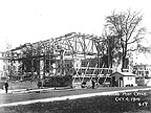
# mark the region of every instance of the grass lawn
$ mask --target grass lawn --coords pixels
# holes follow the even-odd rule
[[[118,95],[106,96],[101,96],[86,98],[79,99],[73,100],[58,101],[46,103],[39,103],[27,105],[23,105],[11,107],[6,107],[0,108],[0,113],[151,113],[151,91],[138,91],[140,92],[125,93],[127,94],[122,93]],[[148,104],[143,104],[145,102]]]

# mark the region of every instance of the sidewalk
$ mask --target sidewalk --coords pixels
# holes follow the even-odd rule
[[[38,92],[43,92],[52,91],[56,91],[69,90],[75,90],[68,87],[58,87],[56,88],[44,88],[38,89],[40,88],[28,89],[20,89],[8,90],[8,94],[12,94],[21,93],[25,93]],[[5,91],[5,90],[0,89],[0,94],[6,94]]]
[[[53,90],[55,88],[46,88],[40,89],[36,88],[38,89],[20,89],[8,90],[8,94],[22,93],[27,93],[39,91],[40,93],[40,91],[49,90]],[[5,90],[0,89],[0,94],[5,94]]]

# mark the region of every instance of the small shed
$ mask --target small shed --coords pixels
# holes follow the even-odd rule
[[[111,83],[114,88],[115,86],[118,87],[123,87],[132,86],[136,86],[136,75],[132,73],[128,72],[115,72],[111,74]]]

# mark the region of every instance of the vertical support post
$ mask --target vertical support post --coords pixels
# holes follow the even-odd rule
[[[84,44],[84,57],[86,60],[86,45],[85,38],[85,34],[83,38]]]
[[[11,64],[10,68],[11,66],[10,75],[10,80],[12,78],[13,74],[13,61],[11,60],[10,66]]]
[[[44,59],[41,59],[40,62],[40,80],[42,83],[42,88],[43,86],[43,82],[42,82],[44,78]]]
[[[60,52],[60,58],[61,68],[61,72],[59,73],[64,74],[64,57],[63,59],[64,55],[64,50],[61,49]]]
[[[32,67],[31,71],[32,77],[34,76],[33,72],[34,74],[34,60],[35,59],[31,58],[31,67]]]
[[[92,47],[91,48],[93,54],[94,52],[94,47],[93,49],[94,44],[93,40],[91,40],[92,42]]]
[[[73,51],[77,52],[77,37],[74,37],[75,46],[75,50]]]
[[[44,63],[43,68],[43,80],[45,76],[46,66],[46,56],[44,52],[43,65]]]
[[[83,75],[82,84],[83,82],[85,77],[88,69],[89,69],[89,62],[88,62],[85,72],[85,74]]]

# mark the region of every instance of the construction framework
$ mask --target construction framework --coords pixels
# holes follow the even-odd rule
[[[24,76],[31,75],[33,79],[38,78],[42,79],[47,76],[58,75],[62,76],[67,75],[72,75],[75,77],[79,77],[83,81],[85,77],[89,77],[91,79],[96,76],[99,75],[103,76],[102,75],[105,71],[105,69],[107,73],[111,71],[108,70],[113,70],[105,66],[106,64],[101,60],[103,48],[100,47],[100,43],[102,43],[101,37],[97,37],[99,36],[85,34],[72,32],[56,38],[52,38],[48,40],[36,42],[37,43],[27,43],[13,49],[8,52],[10,60],[10,63],[8,67],[7,67],[9,71],[8,75],[20,77],[21,80]]]

